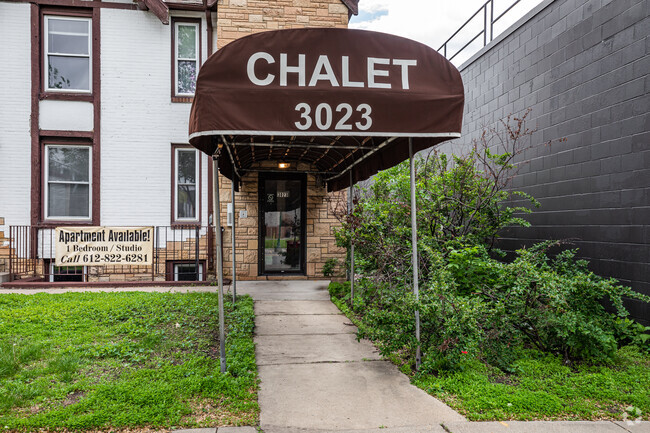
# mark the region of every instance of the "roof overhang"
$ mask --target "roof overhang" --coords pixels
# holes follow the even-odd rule
[[[460,137],[464,99],[462,79],[456,68],[430,47],[401,37],[368,31],[341,29],[292,29],[259,33],[236,40],[212,55],[203,65],[199,74],[189,122],[190,144],[211,155],[221,149],[218,168],[229,179],[239,178],[258,163],[267,160],[308,162],[331,189],[337,190],[369,177],[408,158],[407,140],[412,137],[414,150],[418,151],[450,139]],[[343,175],[352,171],[352,177]]]
[[[156,15],[164,25],[169,25],[169,8],[167,4],[162,0],[137,0],[137,4],[139,9],[144,10],[149,10]]]

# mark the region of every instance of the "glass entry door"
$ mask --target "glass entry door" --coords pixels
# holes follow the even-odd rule
[[[260,188],[259,192],[260,204],[260,235],[259,268],[260,274],[285,273],[305,273],[305,212],[306,202],[305,177],[298,175],[270,174],[260,174]]]

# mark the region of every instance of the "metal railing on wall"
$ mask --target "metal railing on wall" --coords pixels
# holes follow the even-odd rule
[[[495,17],[495,13],[494,0],[489,0],[480,8],[457,30],[442,45],[438,50],[446,58],[450,61],[452,60],[477,40],[482,37],[483,41],[483,47],[494,39],[494,25],[514,8],[514,7],[523,0],[516,0],[500,14]],[[448,53],[449,44],[455,38],[466,28],[467,28],[474,19],[481,14],[483,12],[483,21],[482,19],[483,28],[477,34],[470,36],[470,40],[453,54]]]
[[[65,266],[55,266],[55,228],[48,226],[26,226],[10,226],[9,247],[9,272],[15,280],[32,279],[47,282],[78,281],[82,282],[147,281],[205,281],[214,261],[213,255],[214,231],[211,226],[154,226],[154,235],[153,264],[147,265]]]

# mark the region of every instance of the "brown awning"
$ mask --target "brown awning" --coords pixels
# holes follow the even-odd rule
[[[236,40],[212,55],[203,65],[199,74],[189,122],[190,144],[211,155],[220,147],[219,169],[227,178],[240,177],[257,162],[268,160],[309,163],[332,191],[349,186],[351,169],[354,183],[366,179],[381,170],[391,167],[408,158],[407,138],[412,137],[415,152],[460,136],[464,101],[463,86],[458,70],[442,56],[427,46],[401,37],[375,32],[341,29],[293,29],[259,33]]]

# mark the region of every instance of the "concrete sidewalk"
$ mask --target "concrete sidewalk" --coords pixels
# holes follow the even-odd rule
[[[314,430],[314,431],[381,430],[400,427],[405,432],[427,427],[427,431],[442,431],[441,422],[464,422],[463,417],[423,391],[411,385],[407,377],[399,372],[395,366],[381,358],[374,347],[367,341],[356,342],[356,327],[330,302],[325,281],[274,281],[270,282],[242,282],[238,284],[238,293],[248,293],[255,299],[256,325],[256,354],[261,384],[259,399],[261,410],[261,428],[267,433]]]

